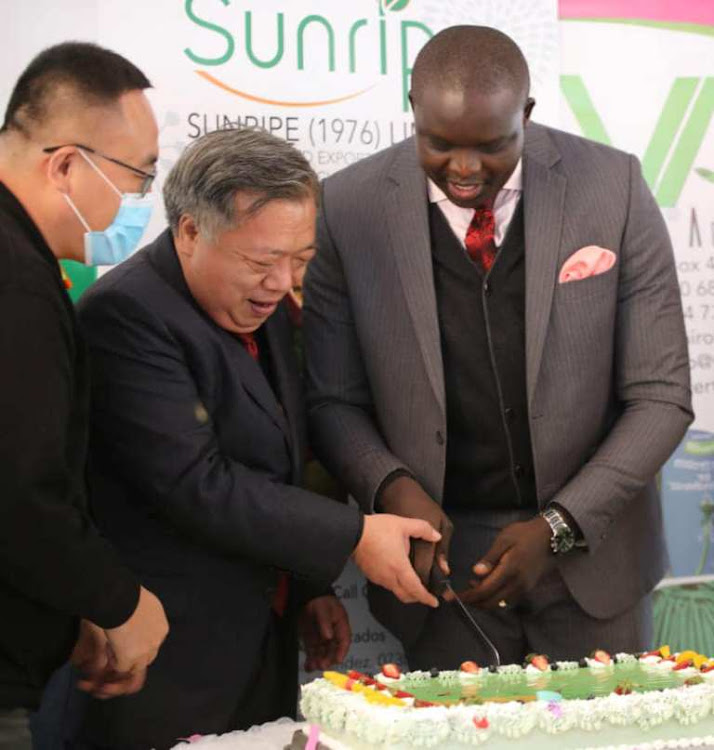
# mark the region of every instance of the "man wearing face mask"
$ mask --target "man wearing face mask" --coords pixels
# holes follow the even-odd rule
[[[84,484],[89,390],[86,353],[58,261],[65,258],[97,265],[119,263],[136,247],[150,214],[150,191],[157,154],[157,126],[143,90],[151,85],[139,69],[118,55],[91,44],[69,43],[47,49],[32,61],[15,85],[0,133],[0,248],[4,268],[0,284],[0,341],[3,353],[0,369],[0,471],[3,483],[0,514],[0,747],[29,748],[26,711],[36,707],[48,676],[69,657],[84,673],[83,687],[99,696],[109,697],[138,690],[167,633],[168,626],[161,602],[138,582],[89,520]]]

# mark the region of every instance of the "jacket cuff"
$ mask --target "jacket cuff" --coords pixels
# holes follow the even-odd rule
[[[115,574],[111,585],[104,584],[104,591],[102,596],[97,598],[97,602],[90,610],[83,612],[82,616],[103,629],[111,629],[123,625],[134,613],[138,605],[140,590],[140,585],[127,569],[126,575]]]
[[[388,474],[382,481],[378,487],[374,497],[374,511],[381,511],[381,506],[382,494],[393,481],[400,477],[408,477],[416,481],[417,481],[413,474],[407,470],[402,468],[399,468]]]

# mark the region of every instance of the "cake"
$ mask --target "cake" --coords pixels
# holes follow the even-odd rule
[[[714,661],[689,650],[672,655],[666,646],[643,655],[619,654],[613,657],[601,650],[578,662],[550,661],[544,655],[530,655],[525,664],[486,668],[466,661],[458,671],[402,672],[394,665],[385,665],[374,678],[357,672],[330,672],[302,687],[301,711],[312,728],[312,748],[318,731],[320,747],[355,750],[425,748],[464,749],[483,744],[486,750],[521,747],[537,750],[541,748],[649,747],[714,747]]]

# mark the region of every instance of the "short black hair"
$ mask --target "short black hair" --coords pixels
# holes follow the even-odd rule
[[[501,31],[490,27],[470,25],[458,25],[444,29],[427,42],[418,54],[413,67],[411,89],[412,100],[417,100],[427,86],[436,85],[440,88],[466,91],[474,89],[489,94],[506,88],[528,97],[530,85],[528,66],[522,51],[512,39]]]
[[[45,49],[34,58],[20,76],[11,95],[0,132],[16,130],[26,133],[35,124],[42,124],[50,116],[52,97],[63,87],[75,92],[87,105],[100,105],[113,103],[124,93],[151,87],[151,83],[141,70],[123,56],[95,44],[82,42],[66,42]]]

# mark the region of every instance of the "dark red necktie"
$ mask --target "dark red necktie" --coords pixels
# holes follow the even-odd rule
[[[239,332],[238,336],[246,350],[255,361],[259,361],[259,351],[256,339],[253,333],[240,334]]]
[[[273,595],[271,606],[275,613],[279,616],[283,616],[287,607],[289,588],[289,575],[285,572],[280,570],[276,589]],[[259,349],[254,334],[249,333],[245,334],[237,334],[241,342],[251,357],[257,362],[259,361]]]
[[[474,215],[468,228],[465,240],[465,247],[470,258],[480,269],[483,273],[487,273],[493,265],[497,252],[494,240],[495,228],[495,221],[491,203],[475,209]]]

